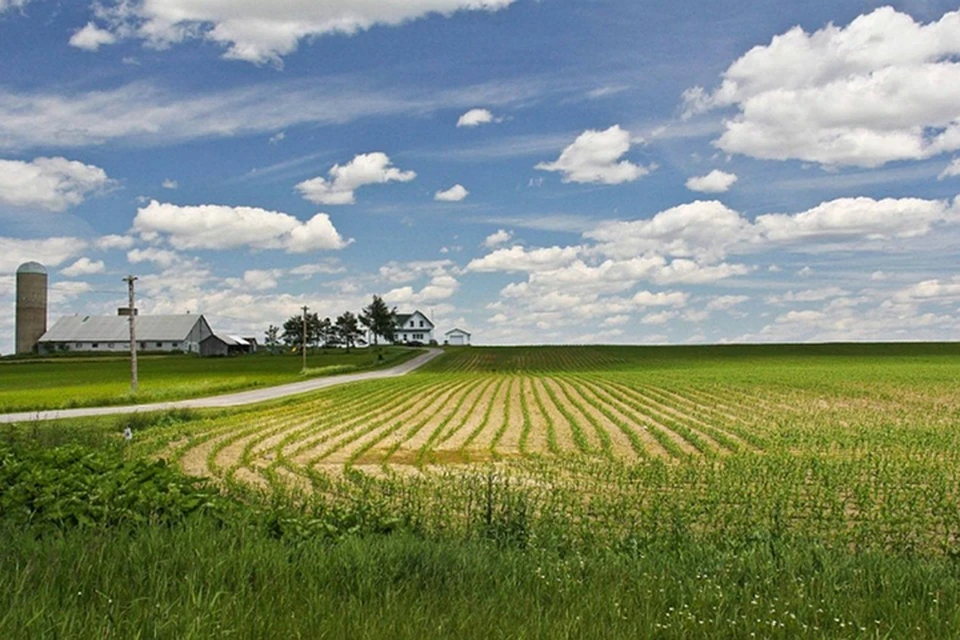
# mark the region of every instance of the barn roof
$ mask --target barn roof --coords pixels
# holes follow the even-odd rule
[[[40,338],[39,342],[117,342],[129,340],[129,318],[122,316],[83,316],[78,315],[62,317]],[[155,316],[136,316],[136,337],[138,341],[184,341],[199,321],[206,322],[202,315],[157,315]]]
[[[452,329],[444,333],[446,334],[443,335],[449,335],[455,333],[460,333],[468,336],[472,335],[469,332],[456,327]]]

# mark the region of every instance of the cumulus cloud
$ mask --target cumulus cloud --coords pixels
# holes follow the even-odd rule
[[[509,248],[499,249],[481,258],[472,260],[467,266],[467,271],[482,272],[530,272],[555,269],[570,264],[578,258],[581,252],[581,247],[555,247],[529,249],[519,246]]]
[[[97,51],[101,46],[115,43],[117,40],[116,36],[109,30],[99,28],[94,22],[88,22],[86,26],[75,32],[69,40],[71,46],[89,51]]]
[[[86,257],[82,257],[69,266],[61,270],[62,274],[68,277],[75,277],[103,273],[105,270],[105,265],[103,261],[92,261]]]
[[[712,193],[722,193],[728,191],[730,188],[738,179],[737,175],[719,170],[714,170],[706,175],[697,177],[691,177],[686,182],[686,187],[693,191]]]
[[[403,171],[393,166],[389,157],[381,152],[356,155],[353,160],[345,165],[336,164],[329,171],[330,178],[317,177],[297,184],[296,189],[308,200],[317,204],[342,205],[355,203],[355,190],[366,185],[383,184],[394,181],[401,182],[411,182],[416,176],[415,171]]]
[[[76,257],[87,248],[88,243],[82,239],[71,237],[54,237],[43,239],[23,239],[4,237],[0,236],[0,273],[13,273],[23,263],[29,261],[37,261],[49,267],[56,267],[70,259]]]
[[[135,241],[132,237],[114,234],[110,234],[97,239],[94,245],[101,250],[107,250],[120,249],[124,250],[132,247]]]
[[[482,244],[482,246],[489,249],[493,249],[499,246],[507,243],[511,241],[513,237],[513,234],[503,229],[498,229],[497,231],[486,237]]]
[[[146,240],[153,241],[164,238],[177,250],[226,250],[245,246],[254,249],[285,249],[289,254],[326,249],[342,249],[353,241],[343,239],[334,227],[326,213],[319,213],[305,223],[288,214],[251,207],[235,207],[216,205],[182,206],[154,201],[138,210],[132,229]]]
[[[80,205],[88,195],[105,190],[113,184],[103,169],[61,157],[39,157],[30,162],[11,160],[0,160],[0,204],[26,208],[38,208],[56,212],[61,212],[72,206]]]
[[[446,190],[437,191],[435,194],[434,199],[438,201],[451,202],[458,202],[464,200],[469,195],[469,191],[460,184],[455,184],[454,186]]]
[[[634,181],[650,173],[654,166],[646,167],[621,159],[631,148],[631,133],[623,129],[617,124],[604,131],[586,130],[573,143],[566,147],[556,161],[537,163],[535,169],[562,173],[562,182],[616,184]]]
[[[953,159],[949,165],[938,175],[938,180],[943,180],[952,177],[960,176],[960,157],[958,157]]]
[[[228,286],[239,289],[248,289],[256,291],[264,291],[274,289],[278,286],[278,279],[283,276],[284,271],[280,269],[270,269],[266,270],[246,270],[241,278],[228,278],[226,282]]]
[[[260,64],[270,62],[279,63],[282,57],[295,51],[302,39],[337,33],[351,35],[378,25],[394,26],[432,14],[450,15],[458,11],[496,11],[511,5],[515,0],[368,0],[359,3],[354,0],[273,0],[268,4],[256,2],[201,2],[197,0],[150,0],[134,3],[121,0],[113,0],[96,7],[96,16],[111,30],[119,36],[141,38],[154,48],[162,48],[194,38],[210,40],[225,47],[224,57]]]
[[[156,264],[162,268],[169,268],[174,264],[181,260],[181,256],[173,251],[152,247],[133,249],[127,253],[127,259],[132,264],[137,264],[145,262],[151,262]]]
[[[776,245],[793,245],[806,251],[841,244],[860,245],[874,241],[924,236],[937,226],[960,221],[960,201],[932,200],[909,198],[877,200],[862,197],[835,199],[799,213],[774,213],[757,216],[753,222],[718,201],[699,201],[667,209],[648,219],[607,222],[585,233],[585,237],[598,241],[598,250],[613,257],[622,258],[647,252],[656,252],[679,257],[715,260],[732,253],[750,253],[762,251]]]
[[[174,190],[178,189],[179,185],[177,181],[172,179],[167,178],[162,182],[161,186],[166,189]]]
[[[910,16],[887,6],[860,16],[845,27],[831,24],[811,34],[798,26],[747,52],[724,72],[721,84],[713,93],[696,86],[685,93],[686,115],[717,108],[735,108],[739,113],[725,122],[725,131],[714,144],[725,152],[776,160],[797,159],[829,165],[879,166],[892,161],[924,159],[960,148],[960,12],[945,13],[939,21],[920,25]]]
[[[428,284],[417,292],[411,285],[392,289],[382,296],[387,304],[404,306],[429,304],[445,300],[453,296],[459,287],[459,283],[454,276],[442,275],[431,279]]]
[[[476,108],[468,111],[459,117],[456,127],[476,127],[485,124],[502,122],[502,118],[496,117],[487,109]]]

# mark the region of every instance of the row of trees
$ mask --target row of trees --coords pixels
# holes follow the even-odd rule
[[[365,334],[369,331],[376,346],[380,337],[392,342],[395,336],[396,320],[396,308],[391,308],[378,296],[374,295],[371,304],[363,308],[358,315],[347,310],[332,321],[330,317],[320,318],[318,313],[308,313],[291,316],[279,327],[271,324],[265,332],[265,344],[271,351],[275,351],[282,345],[288,348],[299,349],[303,347],[305,338],[307,348],[343,346],[349,349],[360,344],[366,344]]]

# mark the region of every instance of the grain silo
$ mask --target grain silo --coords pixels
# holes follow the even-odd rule
[[[33,352],[39,340],[47,330],[47,300],[48,280],[47,271],[42,264],[35,262],[28,262],[23,264],[18,268],[16,278],[16,354],[27,354]]]

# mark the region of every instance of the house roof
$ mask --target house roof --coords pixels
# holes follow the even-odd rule
[[[463,330],[459,328],[456,327],[452,329],[444,333],[446,334],[443,335],[449,335],[453,333],[461,333],[470,336],[470,332]]]
[[[124,316],[77,316],[62,317],[40,338],[39,342],[119,342],[129,340],[129,318]],[[198,322],[205,321],[202,315],[158,315],[156,316],[136,316],[135,328],[137,341],[184,341]]]
[[[418,310],[413,311],[415,312],[403,314],[400,313],[396,314],[396,321],[397,327],[402,329],[409,319],[415,315],[419,314],[429,324],[430,328],[434,328],[434,323],[424,314]]]

